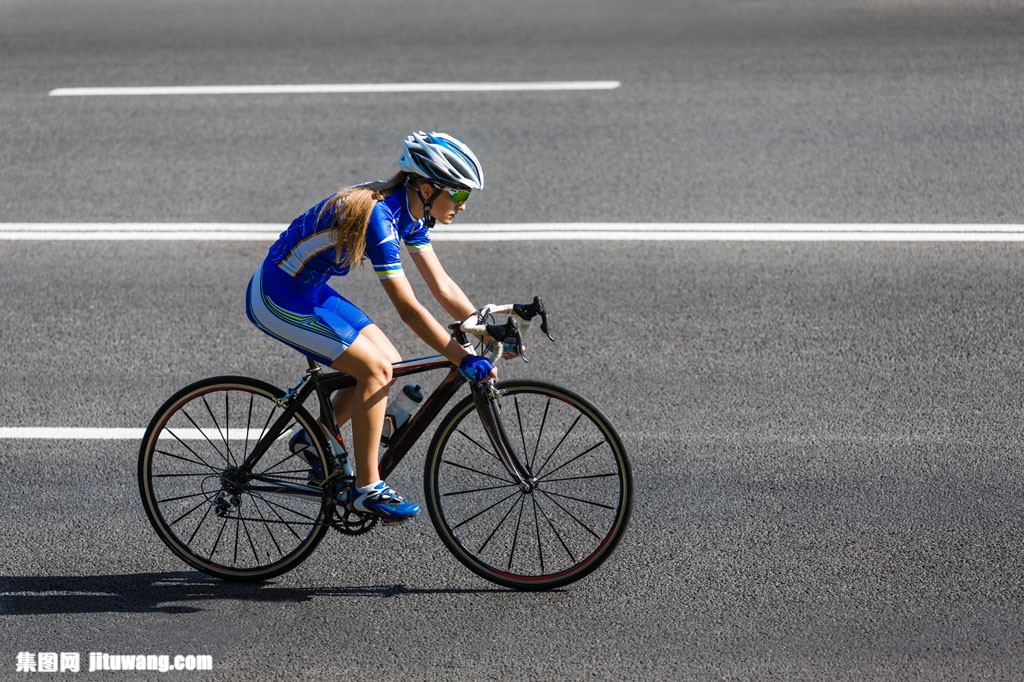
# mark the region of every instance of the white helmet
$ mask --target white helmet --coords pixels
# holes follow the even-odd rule
[[[398,161],[399,169],[428,179],[446,187],[479,190],[484,188],[484,179],[482,169],[478,160],[469,147],[457,139],[446,134],[434,132],[428,133],[421,131],[408,136],[404,141],[405,151]]]

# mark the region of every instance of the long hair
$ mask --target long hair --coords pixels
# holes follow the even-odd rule
[[[388,197],[405,184],[408,173],[400,172],[389,179],[344,188],[338,192],[325,204],[318,217],[318,221],[329,211],[333,211],[333,225],[335,244],[335,261],[348,267],[357,267],[361,265],[366,246],[366,232],[371,213],[376,203]]]

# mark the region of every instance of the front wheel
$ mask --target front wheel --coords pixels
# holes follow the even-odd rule
[[[432,522],[446,547],[468,568],[488,580],[504,586],[527,590],[551,589],[576,581],[595,569],[608,558],[624,534],[631,513],[633,484],[630,464],[618,434],[600,411],[578,395],[548,383],[515,380],[497,384],[502,394],[497,409],[512,447],[534,482],[527,491],[512,479],[489,441],[471,397],[464,399],[447,415],[437,429],[428,452],[425,469],[425,495]]]

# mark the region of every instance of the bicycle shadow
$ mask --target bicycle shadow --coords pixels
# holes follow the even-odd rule
[[[193,604],[223,600],[302,603],[316,597],[376,597],[383,598],[422,594],[490,594],[515,592],[498,587],[419,589],[399,584],[366,586],[298,587],[279,586],[272,582],[254,583],[228,583],[210,578],[198,572],[174,572],[87,576],[26,576],[0,577],[0,617],[15,615],[48,615],[90,613],[149,613],[182,614],[200,612],[205,610]]]

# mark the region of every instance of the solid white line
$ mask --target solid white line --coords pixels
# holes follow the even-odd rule
[[[280,85],[232,85],[133,87],[96,87],[60,88],[49,91],[49,96],[91,96],[222,95],[255,94],[365,94],[390,93],[489,92],[556,91],[606,90],[620,88],[620,81],[549,81],[544,82],[467,82],[403,83],[306,84]]]
[[[626,232],[577,231],[579,232],[450,233],[432,236],[433,241],[493,242],[516,241],[653,241],[668,242],[672,241],[701,242],[1024,242],[1024,232],[1012,233],[994,231],[990,232],[913,231],[895,232],[855,231],[801,231],[779,232],[757,231],[698,231],[676,232],[644,231]]]
[[[742,241],[903,242],[1024,242],[1024,224],[938,224],[752,223],[510,223],[506,224],[461,224],[436,227],[431,233],[431,239],[438,242],[523,241]],[[286,224],[246,223],[0,223],[0,241],[273,241],[286,228]]]

